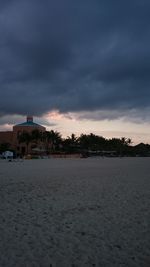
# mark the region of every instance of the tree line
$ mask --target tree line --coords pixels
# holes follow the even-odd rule
[[[86,134],[81,134],[78,138],[73,132],[70,137],[62,138],[61,134],[57,131],[52,130],[50,131],[41,132],[38,130],[34,130],[30,133],[25,131],[22,132],[17,136],[19,144],[26,144],[27,150],[28,150],[29,145],[34,144],[33,149],[40,146],[47,154],[54,153],[81,153],[85,155],[107,155],[108,152],[110,154],[108,155],[133,156],[139,155],[144,156],[149,156],[150,149],[150,145],[141,143],[135,146],[132,145],[132,139],[123,137],[121,138],[116,138],[106,139],[105,137],[93,134],[94,133]],[[10,144],[4,143],[0,145],[0,152],[10,149]]]

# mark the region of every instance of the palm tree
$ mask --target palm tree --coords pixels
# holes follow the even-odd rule
[[[88,135],[84,134],[81,134],[79,138],[79,143],[82,149],[89,149],[89,140]]]
[[[68,136],[66,140],[67,142],[68,140],[68,143],[72,146],[76,146],[78,143],[78,139],[74,133],[72,133],[70,137]]]
[[[51,131],[47,131],[44,133],[43,134],[44,141],[46,145],[47,148],[51,147],[52,152],[53,152],[58,149],[60,145],[62,142],[61,134],[59,132],[52,130]]]
[[[36,143],[37,144],[40,139],[41,141],[42,137],[42,133],[37,129],[36,129],[32,131],[31,136],[32,141]]]
[[[31,136],[32,142],[37,146],[41,145],[42,142],[42,146],[43,148],[43,144],[45,140],[44,141],[43,134],[45,134],[37,129],[36,129],[32,131]]]
[[[63,149],[65,152],[74,153],[79,152],[79,140],[73,132],[70,137],[69,135],[66,139],[63,140]]]
[[[72,143],[72,144],[76,144],[78,141],[78,139],[74,133],[73,134],[72,132],[71,137],[69,137]]]
[[[18,137],[19,143],[25,143],[26,145],[27,151],[26,151],[28,155],[28,148],[30,143],[32,139],[32,135],[29,133],[25,131],[23,131]]]
[[[79,142],[81,146],[83,149],[92,150],[97,151],[95,150],[100,150],[104,149],[107,145],[107,141],[104,137],[96,135],[92,133],[91,133],[87,135],[85,134],[81,134],[79,138]]]

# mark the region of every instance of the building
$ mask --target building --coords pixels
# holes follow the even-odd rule
[[[27,121],[13,126],[13,130],[11,131],[0,132],[0,145],[5,143],[10,145],[10,149],[14,150],[18,155],[24,155],[28,153],[32,153],[32,149],[38,144],[32,143],[34,142],[30,143],[28,148],[26,143],[20,143],[19,140],[19,135],[20,135],[24,132],[30,133],[31,134],[34,130],[38,130],[40,132],[45,132],[46,130],[46,128],[34,122],[32,116],[27,116]]]

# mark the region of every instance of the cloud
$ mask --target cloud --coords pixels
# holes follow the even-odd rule
[[[125,116],[130,117],[131,111],[135,109],[135,117],[140,117],[145,120],[147,112],[149,113],[150,83],[150,37],[149,26],[150,20],[149,15],[150,3],[146,0],[126,1],[122,2],[118,0],[110,1],[111,0],[103,1],[77,0],[73,3],[69,0],[47,0],[43,1],[37,0],[13,0],[0,3],[0,33],[2,37],[0,43],[0,116],[11,115],[21,115],[32,114],[38,116],[42,115],[53,110],[58,110],[63,113],[76,112],[82,112],[90,117],[93,112],[98,112],[97,119],[102,117],[109,119]]]
[[[145,123],[149,123],[149,119],[150,109],[146,109],[140,112],[140,116],[138,111],[135,109],[129,109],[127,113],[127,110],[99,110],[91,112],[88,111],[84,112],[80,112],[73,114],[71,116],[77,120],[81,120],[102,121],[106,120],[110,121],[115,120],[120,120],[123,122],[129,122],[129,121],[136,124],[140,124],[144,122]]]
[[[0,118],[0,128],[4,127],[5,128],[6,128],[6,124],[11,130],[12,128],[12,126],[18,124],[22,123],[22,122],[26,121],[26,118],[24,116],[16,115],[5,115]],[[34,121],[39,124],[46,126],[44,127],[56,126],[57,124],[53,122],[50,122],[48,118],[43,117],[39,118],[38,117],[34,117]]]

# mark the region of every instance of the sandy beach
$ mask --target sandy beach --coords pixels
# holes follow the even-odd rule
[[[86,266],[119,267],[150,267],[150,158],[88,158],[86,159],[54,159],[26,160],[22,162],[10,162],[2,160],[0,162],[0,267],[6,267],[82,267]]]

